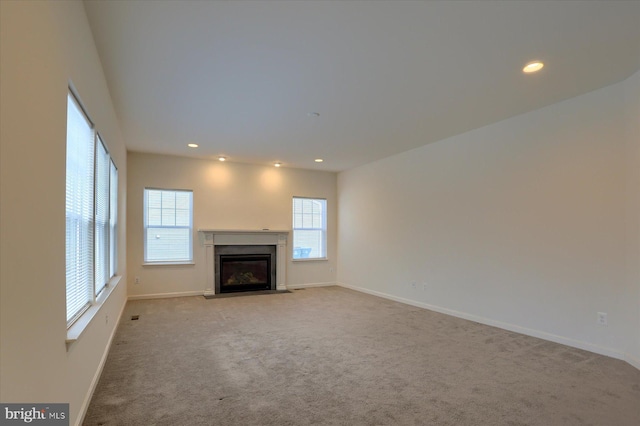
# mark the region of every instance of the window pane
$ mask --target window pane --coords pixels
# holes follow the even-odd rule
[[[147,233],[147,261],[190,261],[190,239],[191,230],[187,228],[148,228]]]
[[[176,202],[175,207],[177,209],[184,209],[189,210],[191,201],[190,193],[184,192],[178,192],[176,193],[175,204]]]
[[[174,226],[176,225],[175,220],[175,210],[173,209],[167,209],[163,208],[162,211],[162,217],[161,221],[162,226]]]
[[[312,230],[294,230],[294,236],[293,240],[294,248],[294,258],[314,258],[325,257],[323,247],[323,232],[319,230],[318,231]]]
[[[153,190],[145,190],[145,191],[147,195],[147,201],[149,208],[154,208],[159,209],[161,208],[161,204],[162,196],[161,191]]]
[[[149,208],[148,211],[148,224],[151,226],[161,226],[162,224],[162,210],[158,208]]]
[[[117,215],[118,183],[117,170],[114,163],[111,160],[110,169],[110,216],[109,220],[110,232],[110,236],[109,240],[110,246],[110,272],[109,274],[110,278],[116,275],[117,271]]]
[[[175,193],[167,191],[162,191],[162,208],[165,209],[174,209],[175,207]]]
[[[181,210],[176,210],[176,217],[175,215],[176,226],[189,226],[190,218],[190,212],[189,210],[185,210],[179,209]]]
[[[68,97],[67,123],[66,184],[66,242],[65,247],[66,275],[66,304],[67,310],[66,317],[68,326],[78,317],[91,302],[93,298],[94,268],[93,260],[94,246],[93,242],[94,224],[93,217],[94,201],[93,197],[94,173],[94,140],[92,126],[70,93]]]
[[[109,156],[101,140],[99,138],[96,145],[95,190],[95,292],[96,296],[102,290],[109,280],[109,208],[109,181],[110,163]]]

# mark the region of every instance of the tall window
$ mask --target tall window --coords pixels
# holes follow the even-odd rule
[[[110,211],[110,193],[109,189],[110,183],[110,160],[107,151],[99,137],[96,142],[95,169],[95,233],[94,237],[95,249],[95,290],[97,295],[101,291],[111,278],[110,273],[110,263],[109,259],[110,255],[109,245],[110,231],[109,215]]]
[[[150,263],[156,262],[163,263],[183,263],[192,262],[192,191],[156,189],[145,188],[144,193],[144,261]]]
[[[71,326],[94,301],[115,273],[115,264],[111,265],[116,253],[115,240],[111,235],[115,235],[117,224],[115,213],[117,209],[117,188],[110,187],[117,182],[117,170],[113,164],[103,143],[75,97],[69,92],[67,110],[66,195],[66,289],[67,325]]]
[[[326,199],[318,199],[295,197],[293,199],[293,259],[322,259],[326,258],[326,229],[327,225],[326,208]]]
[[[118,265],[117,262],[117,206],[118,180],[117,169],[114,162],[111,160],[110,167],[110,215],[109,219],[110,239],[110,267],[109,272],[111,278],[116,275]]]

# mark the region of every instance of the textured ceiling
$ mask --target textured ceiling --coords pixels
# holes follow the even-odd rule
[[[341,171],[548,105],[625,79],[640,68],[640,1],[438,1],[84,1],[128,150],[210,158],[225,154],[232,161],[266,164],[280,161],[287,167]],[[536,75],[524,75],[520,69],[531,59],[542,59],[547,66]],[[199,143],[199,149],[186,148],[189,142]],[[313,163],[316,156],[326,159],[322,164]],[[319,112],[320,117],[309,117],[308,112]]]

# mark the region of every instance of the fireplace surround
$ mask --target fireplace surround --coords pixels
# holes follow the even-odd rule
[[[275,251],[275,255],[271,255],[271,268],[275,270],[275,274],[271,276],[271,289],[280,290],[287,290],[286,283],[287,243],[289,230],[242,230],[220,229],[199,229],[199,239],[205,250],[206,275],[203,287],[205,297],[221,293],[220,285],[216,286],[216,274],[220,275],[220,260],[216,260],[218,253],[228,255],[234,253],[222,253],[226,250],[223,246],[271,246]],[[252,281],[249,275],[244,275],[238,280],[243,281]],[[253,270],[245,270],[244,273],[253,272]],[[252,253],[261,255],[265,253]]]

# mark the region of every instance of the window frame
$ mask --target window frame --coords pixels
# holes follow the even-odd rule
[[[143,265],[147,266],[158,265],[194,265],[193,246],[194,242],[193,233],[193,190],[189,189],[159,188],[157,187],[145,187],[143,191]],[[160,191],[177,193],[180,192],[189,194],[189,225],[184,225],[151,226],[148,224],[149,218],[148,191]],[[157,260],[149,259],[148,246],[148,228],[188,229],[188,248],[189,254],[187,259],[163,259]]]
[[[328,216],[327,209],[327,205],[328,203],[326,198],[313,197],[293,196],[292,201],[292,241],[291,258],[293,262],[319,261],[328,260],[327,227]],[[322,205],[321,227],[296,227],[296,200],[308,200],[320,202]],[[321,235],[321,252],[319,256],[311,257],[295,257],[296,249],[296,231],[320,231]]]

